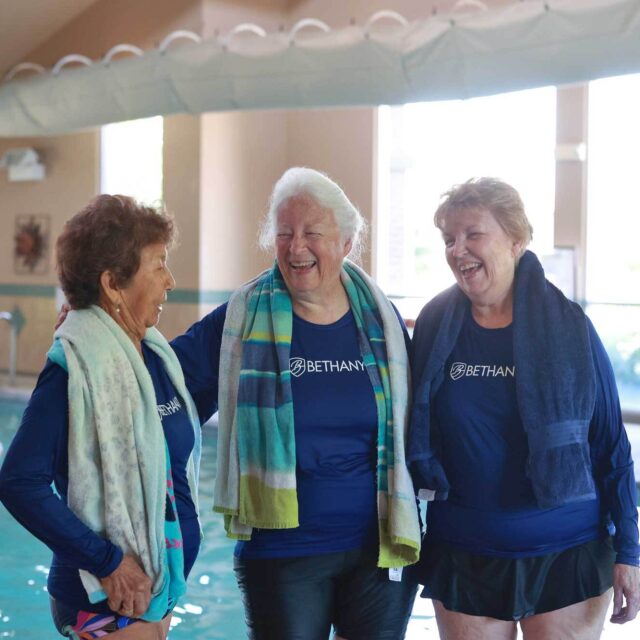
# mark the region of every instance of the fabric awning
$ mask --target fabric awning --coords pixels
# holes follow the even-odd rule
[[[230,110],[374,105],[463,98],[548,85],[560,85],[640,71],[640,0],[523,0],[509,6],[465,15],[438,15],[406,24],[379,24],[368,33],[361,27],[301,34],[292,42],[286,33],[236,38],[226,45],[221,38],[147,52],[141,56],[108,63],[95,62],[89,67],[63,69],[60,73],[19,78],[0,84],[0,137],[58,134],[112,122],[156,115]]]

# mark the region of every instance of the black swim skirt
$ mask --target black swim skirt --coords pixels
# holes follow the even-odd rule
[[[559,609],[600,595],[612,586],[615,552],[610,538],[590,541],[563,551],[541,556],[518,559],[472,554],[441,543],[431,542],[425,538],[418,570],[419,582],[425,586],[420,597],[438,600],[450,611],[511,621]]]

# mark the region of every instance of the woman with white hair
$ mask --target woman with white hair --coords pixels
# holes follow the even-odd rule
[[[413,488],[404,460],[404,442],[409,408],[407,334],[394,308],[370,277],[346,257],[357,252],[365,222],[339,186],[322,173],[307,168],[290,168],[275,185],[261,239],[263,246],[276,249],[274,266],[238,289],[229,300],[172,342],[185,371],[188,388],[200,401],[218,391],[219,405],[218,464],[214,510],[224,514],[227,534],[238,541],[235,552],[235,571],[243,595],[250,637],[259,640],[327,640],[333,626],[337,638],[351,640],[403,638],[417,587],[412,573],[401,568],[418,560],[420,529]]]

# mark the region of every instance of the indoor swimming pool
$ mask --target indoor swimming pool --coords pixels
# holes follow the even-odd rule
[[[205,427],[203,431],[203,449],[199,496],[204,537],[200,553],[189,578],[187,594],[173,613],[171,639],[210,640],[240,640],[246,637],[243,611],[232,568],[232,555],[234,543],[225,536],[221,517],[211,512],[216,456],[216,427]],[[46,582],[51,553],[49,549],[24,530],[0,504],[0,530],[4,542],[0,547],[0,638],[15,638],[19,640],[49,640],[58,637],[50,618]],[[20,401],[0,398],[0,462],[18,426],[25,404]]]
[[[174,612],[170,640],[241,640],[246,637],[243,610],[232,567],[233,542],[226,538],[221,517],[211,511],[216,458],[216,428],[206,425],[203,431],[203,449],[199,496],[204,537],[200,553],[189,578],[187,594]],[[14,638],[18,640],[54,640],[61,637],[56,633],[50,618],[46,582],[51,553],[45,546],[25,531],[0,504],[0,531],[4,542],[0,547],[0,638]],[[438,634],[431,602],[417,597],[405,640],[438,640]],[[19,424],[25,404],[24,400],[4,397],[0,388],[0,462]],[[602,640],[629,640],[637,638],[637,622],[621,626],[606,622]],[[640,427],[633,427],[628,430],[634,452],[640,451]]]

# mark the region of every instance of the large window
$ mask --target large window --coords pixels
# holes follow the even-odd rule
[[[425,302],[454,281],[445,261],[443,245],[440,234],[433,224],[433,215],[442,193],[455,184],[476,176],[494,176],[509,182],[520,192],[534,229],[533,249],[543,255],[553,251],[553,223],[555,176],[556,92],[553,87],[467,100],[412,104],[396,107],[382,107],[379,114],[379,186],[376,246],[376,274],[385,291],[394,297],[404,317],[414,317]]]
[[[623,407],[640,413],[640,252],[638,239],[640,235],[640,198],[637,189],[640,166],[637,153],[640,148],[640,74],[594,81],[589,85],[589,120],[587,258],[586,288],[588,312],[606,346],[614,368]]]
[[[150,118],[111,124],[102,127],[101,134],[101,193],[120,194],[131,196],[144,203],[153,205],[162,202],[162,176],[163,166],[162,162],[163,142],[163,118],[158,116]]]

